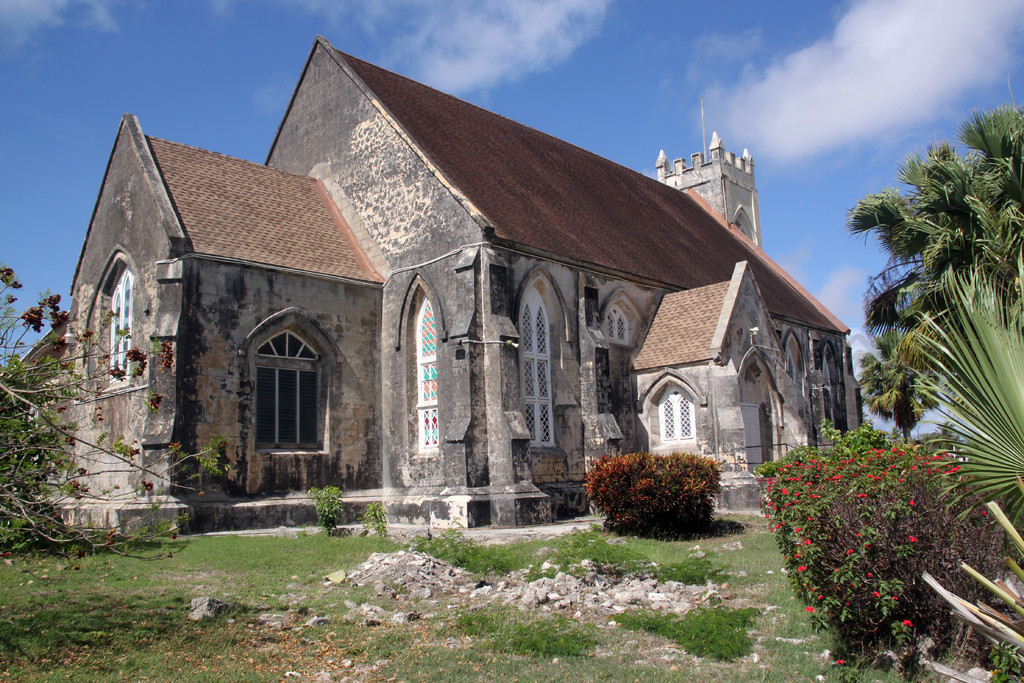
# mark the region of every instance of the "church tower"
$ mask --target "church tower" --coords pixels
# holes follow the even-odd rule
[[[710,159],[706,160],[701,152],[691,154],[691,166],[687,167],[685,159],[676,159],[671,165],[663,149],[656,162],[659,181],[683,191],[693,189],[719,213],[742,230],[759,248],[763,248],[760,218],[754,172],[754,162],[748,150],[744,149],[741,158],[725,150],[721,138],[714,131],[709,151]]]

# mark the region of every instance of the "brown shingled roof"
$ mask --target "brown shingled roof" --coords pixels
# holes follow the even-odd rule
[[[663,298],[650,330],[634,363],[635,370],[684,364],[711,359],[712,341],[723,307],[730,280],[697,288],[670,293]]]
[[[151,150],[195,252],[354,279],[375,281],[381,279],[365,262],[344,220],[320,193],[318,180],[289,173],[204,150],[147,136]]]
[[[819,304],[780,275],[763,253],[722,225],[687,194],[568,143],[358,59],[338,52],[447,178],[489,219],[499,239],[689,290],[730,279],[735,263],[748,260],[771,313],[829,330],[846,331]]]

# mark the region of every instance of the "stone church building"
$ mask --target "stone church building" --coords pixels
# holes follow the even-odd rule
[[[317,37],[263,166],[144,135],[136,117],[125,115],[118,131],[73,281],[72,331],[98,327],[106,319],[131,335],[105,338],[113,370],[128,366],[128,349],[169,342],[175,355],[169,371],[152,362],[140,377],[111,378],[100,399],[81,409],[102,414],[104,428],[133,440],[150,469],[165,469],[173,443],[196,450],[217,434],[226,438],[223,475],[168,475],[138,501],[79,511],[113,524],[156,499],[169,514],[187,510],[192,531],[304,523],[314,520],[307,489],[334,484],[344,490],[352,516],[370,501],[383,501],[391,521],[514,526],[579,515],[588,509],[583,484],[588,464],[607,452],[702,452],[724,465],[723,506],[751,506],[757,495],[752,466],[816,440],[823,417],[846,429],[860,420],[846,327],[764,253],[752,158],[727,153],[716,135],[709,152],[671,162],[661,153],[657,181],[560,140],[350,56]],[[129,490],[141,481],[140,473],[104,473],[95,485]],[[164,396],[157,412],[146,409],[152,391]]]

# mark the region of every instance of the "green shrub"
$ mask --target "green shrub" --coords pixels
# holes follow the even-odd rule
[[[703,531],[709,527],[714,514],[714,498],[720,489],[720,468],[718,463],[710,458],[689,454],[654,455],[646,452],[618,455],[606,455],[599,459],[587,474],[586,487],[591,503],[606,516],[605,527],[609,530],[624,534],[652,537],[677,537]]]
[[[909,657],[913,652],[913,642],[926,635],[934,639],[939,656],[962,634],[944,602],[921,579],[925,570],[971,602],[983,596],[983,590],[958,568],[962,561],[995,573],[1000,561],[1001,535],[981,512],[973,511],[973,500],[965,497],[956,460],[915,447],[891,443],[885,435],[867,426],[836,439],[834,445],[819,458],[807,457],[783,466],[767,487],[761,506],[769,519],[795,589],[803,597],[818,624],[830,626],[850,652],[869,660],[883,650],[893,649]]]
[[[338,521],[341,517],[343,509],[342,492],[338,487],[328,486],[321,489],[313,487],[309,491],[309,495],[313,499],[319,525],[328,533],[332,533],[336,527]]]
[[[709,657],[721,661],[728,661],[749,654],[753,648],[746,629],[752,625],[758,611],[754,608],[732,609],[722,607],[713,609],[695,609],[682,616],[652,611],[626,612],[616,616],[616,621],[625,628],[652,633],[673,640],[682,646],[689,654],[701,657]]]
[[[383,506],[380,502],[372,502],[367,507],[360,521],[367,533],[371,531],[380,536],[386,536],[388,531],[388,525],[386,512]]]

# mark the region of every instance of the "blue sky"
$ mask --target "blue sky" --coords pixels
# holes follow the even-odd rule
[[[876,246],[847,235],[845,214],[860,197],[894,183],[900,159],[955,135],[958,124],[972,110],[1010,102],[1014,87],[1024,93],[1024,3],[1019,0],[850,0],[839,2],[727,0],[711,4],[634,0],[376,0],[372,2],[332,0],[0,0],[0,259],[17,269],[29,294],[48,289],[66,295],[122,112],[136,114],[145,133],[262,163],[316,33],[339,48],[556,136],[649,175],[661,148],[673,159],[701,150],[700,96],[704,96],[707,136],[717,129],[729,151],[750,150],[755,160],[765,248],[852,328],[854,348],[863,348],[860,305],[867,278],[885,263]]]

